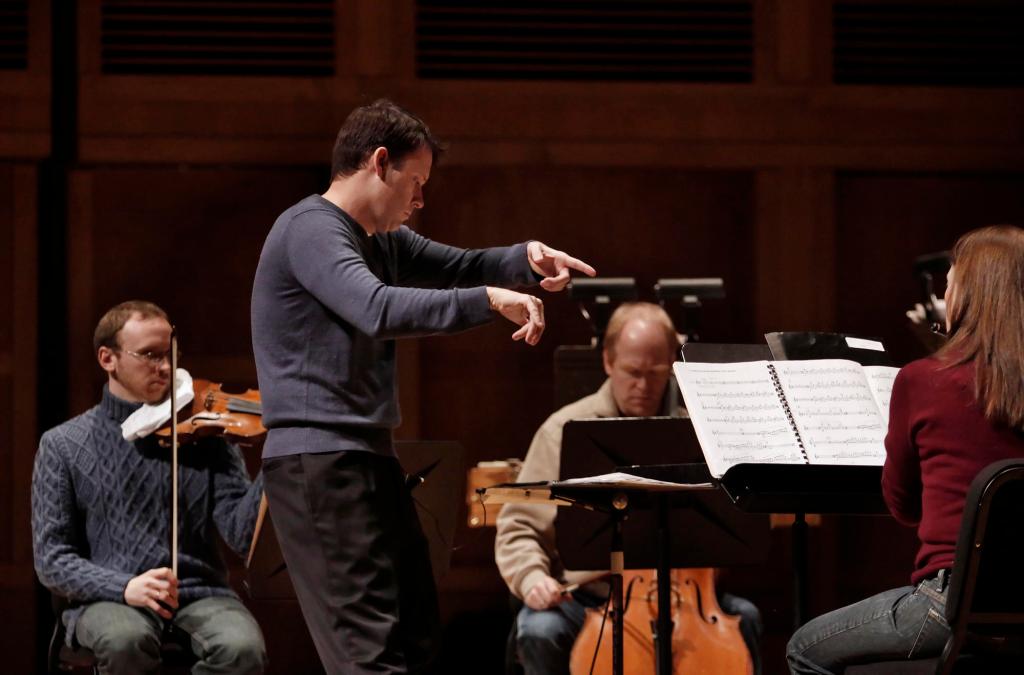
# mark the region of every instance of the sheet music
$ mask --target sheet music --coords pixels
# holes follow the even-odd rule
[[[865,366],[863,370],[882,418],[885,427],[887,428],[889,416],[889,405],[894,381],[899,369],[894,367],[880,366]]]
[[[842,360],[815,360],[811,361],[777,361],[773,363],[811,463],[818,464],[882,464],[885,458],[884,441],[887,418],[883,419],[863,367],[854,362]],[[884,379],[879,378],[879,385],[884,387]]]
[[[720,364],[676,362],[674,368],[688,411],[701,444],[711,475],[721,477],[729,467],[741,463],[806,463],[791,425],[770,377],[766,361]]]
[[[679,483],[648,478],[620,472],[613,472],[606,474],[562,480],[550,484],[551,488],[566,487],[589,488],[642,488],[657,491],[661,490],[665,491],[713,489],[713,485],[707,482],[701,483]]]

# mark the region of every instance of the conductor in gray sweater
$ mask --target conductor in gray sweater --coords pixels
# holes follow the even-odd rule
[[[395,381],[395,339],[457,332],[486,324],[499,314],[519,326],[512,337],[536,345],[545,326],[541,299],[508,288],[537,284],[549,292],[564,289],[572,269],[593,275],[591,266],[536,241],[506,247],[472,250],[440,244],[417,234],[404,225],[414,210],[424,207],[423,191],[440,147],[422,120],[384,99],[353,111],[342,125],[333,150],[331,182],[326,192],[304,198],[281,214],[267,236],[256,273],[252,298],[252,336],[267,436],[263,457],[270,510],[289,573],[321,661],[329,674],[404,673],[419,670],[429,659],[440,621],[426,544],[392,444],[392,431],[399,419]]]

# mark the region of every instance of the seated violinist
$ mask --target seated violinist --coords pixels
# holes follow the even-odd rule
[[[112,308],[100,320],[94,335],[94,348],[99,364],[109,377],[98,405],[43,434],[34,465],[32,484],[32,526],[35,569],[42,583],[55,594],[66,597],[72,605],[62,616],[69,643],[93,650],[101,673],[143,674],[159,671],[161,636],[167,621],[191,636],[191,648],[199,659],[193,673],[262,673],[267,659],[260,627],[229,586],[216,533],[237,553],[244,556],[253,533],[263,480],[250,481],[238,450],[216,436],[181,448],[179,475],[179,565],[177,578],[170,568],[171,498],[171,452],[151,435],[126,441],[140,432],[138,419],[156,412],[153,405],[167,400],[170,387],[170,325],[165,312],[151,302],[129,301]]]
[[[909,585],[891,589],[815,618],[797,630],[788,643],[787,656],[790,670],[794,675],[843,673],[847,665],[939,656],[951,632],[945,618],[946,598],[967,492],[975,476],[990,463],[1024,456],[1024,230],[1013,226],[993,226],[972,231],[961,237],[954,248],[945,296],[945,322],[950,340],[934,355],[909,363],[898,373],[892,388],[881,490],[892,516],[901,523],[916,528],[919,546]]]
[[[518,657],[527,675],[568,675],[570,666],[570,655],[585,618],[585,608],[603,606],[608,590],[589,583],[568,594],[565,586],[582,581],[586,575],[564,569],[555,546],[555,506],[532,504],[505,504],[498,517],[495,551],[496,563],[511,592],[525,603],[516,620]],[[679,413],[669,409],[668,386],[679,343],[672,321],[661,307],[648,303],[626,303],[611,315],[604,339],[603,362],[608,378],[597,392],[563,408],[548,418],[535,434],[517,480],[525,482],[559,479],[562,430],[565,423],[574,419],[627,416],[644,417]],[[755,673],[760,673],[759,638],[762,630],[759,610],[748,600],[720,592],[718,601],[724,612],[740,615],[740,631],[753,659]]]

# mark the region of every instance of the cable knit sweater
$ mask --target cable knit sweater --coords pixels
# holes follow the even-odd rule
[[[85,604],[100,601],[122,602],[128,580],[149,569],[170,566],[170,452],[150,437],[129,443],[122,438],[120,424],[141,405],[116,398],[105,386],[102,401],[90,410],[44,433],[36,456],[32,482],[32,526],[35,569],[42,583],[54,593],[68,597],[77,606],[64,613],[69,641],[74,634],[74,625]],[[238,449],[214,437],[179,450],[179,598],[182,605],[207,596],[236,596],[229,586],[214,527],[234,552],[245,556],[252,536],[262,489],[262,476],[250,482]]]

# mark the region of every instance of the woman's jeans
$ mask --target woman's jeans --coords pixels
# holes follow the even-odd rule
[[[941,653],[951,632],[944,615],[949,571],[941,570],[936,576],[922,581],[915,587],[909,586],[887,591],[854,604],[817,617],[798,629],[788,643],[787,660],[793,675],[832,675],[842,673],[846,666],[861,663],[933,657]]]

